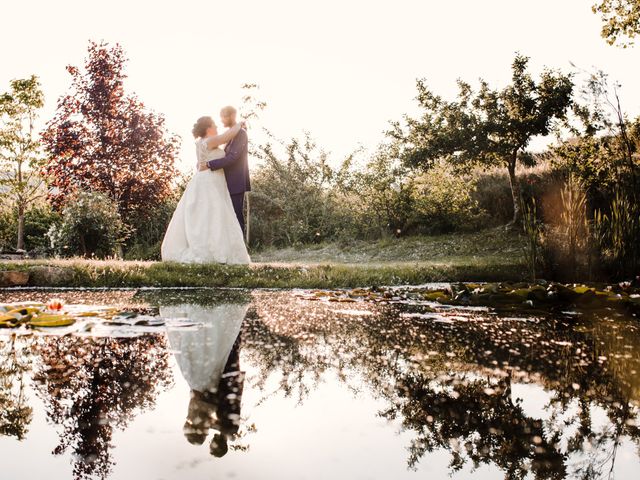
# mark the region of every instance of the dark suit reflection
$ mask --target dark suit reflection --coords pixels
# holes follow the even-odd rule
[[[240,367],[241,333],[236,338],[227,360],[217,388],[203,391],[191,390],[191,397],[185,427],[185,436],[190,443],[197,444],[203,444],[207,437],[210,429],[217,430],[210,443],[210,452],[213,456],[222,457],[228,452],[228,440],[235,438],[240,426],[241,404],[245,374]]]

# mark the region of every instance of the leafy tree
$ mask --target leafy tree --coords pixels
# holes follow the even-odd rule
[[[603,24],[601,34],[611,46],[617,42],[624,48],[632,44],[632,39],[640,34],[640,0],[602,0],[598,3],[593,5],[592,9],[594,13],[600,14]],[[627,42],[621,39],[627,38]]]
[[[498,166],[507,168],[511,184],[514,223],[520,221],[520,189],[516,175],[516,166],[520,163],[530,166],[535,164],[537,159],[526,151],[531,139],[537,136],[546,136],[551,132],[555,121],[564,119],[572,103],[573,85],[571,76],[545,69],[537,83],[527,70],[529,58],[517,54],[512,65],[512,83],[501,90],[492,90],[485,81],[481,81],[477,92],[466,82],[458,80],[459,92],[457,101],[447,101],[429,90],[424,79],[418,80],[417,85],[418,92],[417,99],[423,111],[421,118],[415,119],[406,116],[406,129],[396,121],[388,134],[402,144],[401,154],[408,165],[428,170],[438,159],[445,159],[457,168],[466,169],[478,165],[488,168]]]
[[[17,210],[18,221],[16,249],[24,249],[25,213],[28,207],[38,199],[44,196],[43,181],[38,172],[42,159],[40,144],[35,135],[35,123],[37,116],[37,111],[44,105],[44,98],[37,75],[24,79],[17,79],[10,82],[11,90],[0,95],[0,186],[7,188],[9,197]]]
[[[146,110],[143,103],[134,95],[127,95],[124,90],[124,66],[126,61],[123,50],[119,45],[111,47],[104,43],[90,42],[84,71],[74,66],[66,67],[72,78],[71,92],[59,99],[57,111],[43,135],[46,150],[49,155],[45,170],[57,192],[51,198],[55,206],[60,206],[68,195],[78,189],[103,192],[115,201],[123,218],[128,221],[130,214],[144,212],[149,206],[156,205],[171,194],[172,181],[176,173],[174,165],[178,146],[178,138],[166,131],[163,116]]]
[[[580,125],[570,127],[575,136],[568,139],[552,149],[555,159],[579,177],[592,192],[597,189],[611,189],[615,184],[628,191],[634,196],[639,187],[640,173],[640,163],[636,155],[640,147],[640,117],[630,121],[621,106],[619,91],[621,87],[618,83],[611,84],[607,74],[601,71],[587,72],[585,84],[580,90],[581,102],[574,102],[574,110]]]

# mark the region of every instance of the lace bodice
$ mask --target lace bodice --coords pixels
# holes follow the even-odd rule
[[[216,148],[211,150],[207,148],[206,139],[201,138],[196,141],[196,145],[197,163],[203,161],[207,161],[216,159],[220,158],[224,156],[224,152],[221,148]]]

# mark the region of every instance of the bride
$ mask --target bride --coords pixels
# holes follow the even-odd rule
[[[161,257],[163,261],[172,261],[184,263],[208,263],[249,264],[250,260],[244,240],[242,230],[236,216],[226,182],[224,170],[220,169],[213,171],[208,169],[196,172],[189,181],[172,217],[164,237],[161,248]],[[244,124],[238,123],[220,135],[212,118],[207,116],[199,118],[191,131],[196,139],[197,167],[207,161],[222,158],[225,154],[220,145],[230,142],[238,133]]]

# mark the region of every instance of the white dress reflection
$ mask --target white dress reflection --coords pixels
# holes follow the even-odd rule
[[[241,340],[240,333],[242,324],[250,303],[245,304],[226,304],[208,307],[190,304],[184,305],[160,307],[160,315],[165,318],[187,318],[192,322],[202,324],[192,328],[184,328],[168,329],[168,338],[180,369],[191,390],[191,395],[184,430],[185,437],[190,443],[200,445],[204,443],[211,429],[217,430],[210,443],[210,453],[219,458],[228,452],[227,439],[233,439],[239,428],[241,399],[245,372],[240,371],[239,354]]]

